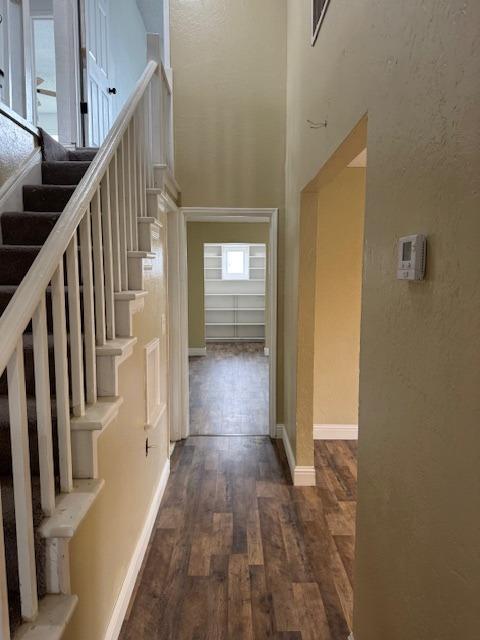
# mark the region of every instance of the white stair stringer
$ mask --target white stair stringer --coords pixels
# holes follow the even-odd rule
[[[147,295],[147,291],[140,290],[138,291],[126,291],[115,293],[115,326],[117,336],[123,338],[132,337],[133,333],[133,315],[143,310],[144,304],[144,300]]]
[[[47,595],[39,601],[39,614],[34,622],[24,623],[16,632],[13,640],[61,640],[79,599],[71,593],[70,568],[70,542],[103,488],[104,481],[98,478],[98,438],[116,418],[123,401],[119,394],[119,367],[132,353],[137,340],[133,335],[133,316],[143,310],[145,297],[149,293],[143,289],[143,273],[156,257],[153,244],[159,239],[161,223],[155,218],[145,217],[138,220],[140,250],[127,253],[129,290],[114,293],[116,338],[96,347],[97,402],[86,406],[84,415],[70,419],[74,484],[72,493],[61,493],[56,498],[56,506],[52,515],[44,519],[39,528],[39,533],[45,541],[46,550],[45,569]]]
[[[72,460],[74,478],[85,479],[98,479],[98,452],[97,439],[117,416],[120,407],[123,401],[123,397],[104,397],[98,399],[94,405],[87,406],[85,416],[71,418]]]
[[[154,164],[154,188],[161,192],[168,192],[176,203],[180,195],[180,188],[174,176],[166,164]]]
[[[137,341],[137,337],[130,337],[128,338],[118,338],[108,341],[102,346],[97,346],[96,351],[97,377],[97,393],[99,398],[104,397],[119,396],[118,371],[118,367],[130,356]]]
[[[128,284],[129,290],[138,291],[144,290],[144,270],[151,270],[151,261],[156,258],[156,254],[151,252],[138,250],[140,251],[129,251],[127,255],[128,273]]]
[[[60,494],[57,498],[57,503],[55,511],[51,517],[45,519],[40,526],[39,533],[46,541],[46,585],[48,594],[60,594],[67,595],[71,594],[69,544],[77,530],[104,486],[104,480],[81,480],[75,479],[73,491],[67,494]]]
[[[155,251],[155,243],[159,240],[160,236],[161,223],[154,217],[150,216],[138,218],[138,234],[139,250],[151,253]],[[157,198],[155,195],[155,203],[157,202]]]

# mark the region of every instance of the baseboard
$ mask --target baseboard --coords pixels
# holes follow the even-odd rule
[[[167,458],[154,497],[146,518],[145,523],[139,538],[130,562],[124,581],[115,605],[103,640],[117,640],[120,633],[141,566],[144,558],[162,499],[170,473],[170,460]]]
[[[278,424],[276,430],[276,436],[278,439],[282,439],[284,446],[294,486],[315,486],[316,484],[315,470],[314,466],[297,466],[286,428],[283,424]]]
[[[205,356],[207,355],[207,351],[206,347],[193,347],[188,349],[188,353],[189,357],[201,356]]]
[[[313,426],[313,434],[314,440],[358,440],[358,425],[350,424],[318,424]]]

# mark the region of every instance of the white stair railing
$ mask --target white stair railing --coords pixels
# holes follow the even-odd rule
[[[32,321],[32,331],[38,437],[41,501],[44,516],[52,516],[56,505],[52,424],[52,409],[50,399],[49,343],[46,299],[51,298],[60,484],[62,493],[72,492],[73,485],[70,416],[84,416],[87,407],[97,401],[96,349],[116,338],[114,294],[128,289],[128,253],[138,250],[138,217],[146,216],[146,190],[153,185],[153,164],[165,163],[173,170],[171,84],[161,62],[159,36],[148,35],[149,61],[135,88],[37,257],[0,319],[0,375],[7,371],[19,579],[22,620],[34,621],[38,613],[38,605],[25,373],[24,368],[24,332]],[[0,499],[0,637],[4,640],[10,639],[2,513]]]

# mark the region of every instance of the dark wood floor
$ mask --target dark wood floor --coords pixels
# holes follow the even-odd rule
[[[316,442],[317,488],[296,488],[291,486],[282,445],[265,437],[226,437],[212,438],[192,437],[174,449],[171,474],[147,555],[120,638],[124,640],[218,640],[223,639],[346,640],[351,626],[356,482],[356,443],[338,442]]]
[[[190,357],[190,434],[195,435],[265,435],[269,434],[268,359],[265,355],[263,343],[235,342],[237,343],[207,343],[207,357]]]

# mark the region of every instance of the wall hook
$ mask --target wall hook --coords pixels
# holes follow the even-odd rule
[[[308,123],[311,129],[313,129],[326,128],[328,123],[327,122],[327,121],[318,122],[314,122],[309,119],[307,119],[307,123]]]

